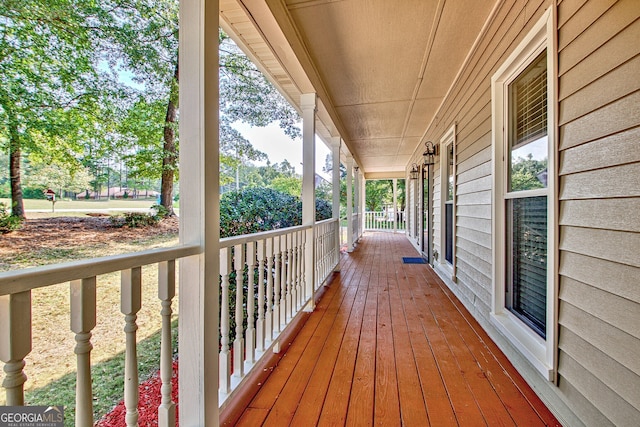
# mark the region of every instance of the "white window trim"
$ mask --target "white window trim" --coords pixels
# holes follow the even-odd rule
[[[556,229],[557,225],[556,202],[557,186],[556,161],[556,128],[555,111],[556,101],[555,74],[556,65],[552,7],[544,14],[521,43],[492,77],[492,160],[493,166],[492,223],[493,248],[492,279],[493,297],[490,318],[492,323],[537,370],[549,381],[554,381],[556,376],[557,332],[557,248]],[[543,191],[548,197],[547,301],[546,340],[541,337],[505,308],[505,208],[505,193],[506,177],[505,144],[507,127],[507,87],[545,48],[547,53],[548,117],[548,163],[549,179],[547,191]]]
[[[441,253],[438,260],[438,266],[443,273],[455,282],[456,264],[456,198],[457,194],[456,187],[456,170],[457,166],[456,157],[456,124],[454,123],[440,140],[440,237],[440,249]],[[453,222],[452,227],[453,231],[452,252],[452,263],[448,262],[445,257],[446,251],[446,217],[445,212],[446,196],[448,192],[448,184],[447,167],[445,163],[447,160],[447,145],[453,145],[453,198],[452,202],[453,208]]]

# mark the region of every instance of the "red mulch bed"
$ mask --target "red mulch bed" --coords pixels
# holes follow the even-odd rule
[[[140,384],[139,389],[139,405],[138,403],[139,418],[138,423],[140,427],[154,426],[158,426],[158,408],[161,402],[161,380],[158,371],[152,377]],[[123,401],[120,401],[111,412],[107,414],[97,422],[96,427],[126,427],[125,419],[126,409]],[[174,360],[173,364],[172,387],[172,399],[176,404],[176,426],[178,426],[178,409],[177,405],[178,399],[178,362]]]

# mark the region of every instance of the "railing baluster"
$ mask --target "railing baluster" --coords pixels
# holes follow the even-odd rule
[[[331,258],[331,232],[332,234],[331,228],[331,224],[325,224],[325,232],[323,240],[324,247],[323,256],[324,261],[323,270],[323,274],[322,279],[324,282],[324,278],[328,276],[330,270]]]
[[[96,325],[96,277],[75,280],[70,283],[70,327],[75,334],[76,345],[74,351],[77,356],[76,406],[75,426],[81,426],[93,425],[93,402],[90,355],[93,348],[90,340],[92,336],[91,332]]]
[[[229,348],[229,332],[230,328],[229,323],[230,316],[229,309],[229,275],[231,271],[231,262],[228,248],[220,248],[220,273],[222,278],[221,287],[221,304],[220,327],[221,347],[219,355],[219,387],[221,392],[227,394],[230,392],[231,388],[230,378],[231,374],[231,362]]]
[[[323,265],[324,269],[323,276],[323,281],[328,275],[330,270],[331,258],[330,259],[331,253],[332,231],[331,224],[325,224],[325,233],[323,241],[324,248]]]
[[[10,406],[24,406],[24,384],[28,378],[23,371],[25,365],[24,358],[31,352],[31,290],[14,294],[0,296],[0,360],[5,363],[4,370],[6,375],[2,384],[6,391],[6,403]]]
[[[295,275],[294,250],[294,233],[288,233],[287,236],[288,254],[287,259],[288,257],[288,293],[287,297],[288,307],[286,322],[287,324],[292,319],[294,311],[296,294],[295,293]]]
[[[334,237],[333,244],[332,244],[334,248],[334,267],[338,262],[340,254],[341,241],[341,237],[340,222],[338,221],[334,226]]]
[[[274,263],[275,267],[274,286],[274,292],[273,323],[273,329],[275,333],[279,333],[281,331],[280,324],[281,308],[283,311],[285,307],[281,307],[281,258],[281,237],[274,237],[273,241],[274,243]]]
[[[256,324],[256,344],[257,350],[263,352],[265,349],[265,265],[264,261],[265,255],[265,244],[264,240],[258,240],[257,243],[258,271],[258,298],[257,302],[258,308],[258,316]]]
[[[158,425],[161,427],[170,427],[175,426],[175,404],[172,400],[172,376],[173,372],[172,335],[171,319],[172,311],[171,305],[175,294],[175,259],[158,263],[158,296],[161,301],[161,312],[162,320],[161,339],[160,362],[160,375],[162,384],[161,389],[161,403],[158,409]]]
[[[138,420],[138,372],[137,351],[136,332],[138,328],[136,321],[137,319],[137,314],[141,307],[141,268],[137,267],[132,269],[123,270],[121,274],[121,311],[125,316],[125,324],[124,331],[126,335],[125,360],[125,381],[124,398],[126,410],[126,416],[125,418],[127,426],[138,426]]]
[[[302,241],[304,233],[302,230],[297,232],[298,237],[297,242],[297,263],[296,261],[297,269],[297,275],[298,297],[299,298],[298,305],[298,309],[301,309],[305,300],[305,291],[303,285],[303,279],[302,260],[303,256],[302,245]]]
[[[324,224],[323,229],[323,236],[322,243],[323,247],[322,264],[323,270],[321,278],[322,283],[328,275],[330,260],[329,261],[330,242],[329,237],[330,239],[330,227],[329,229],[330,224]]]
[[[236,333],[233,347],[234,351],[233,357],[234,363],[233,375],[242,378],[244,374],[243,360],[244,356],[243,317],[244,313],[243,300],[243,271],[245,263],[244,260],[244,244],[239,244],[234,246],[234,264],[236,275],[236,302],[235,309]]]
[[[283,234],[280,238],[280,245],[281,252],[280,256],[281,260],[280,294],[280,309],[279,328],[281,332],[286,324],[287,310],[288,309],[287,300],[288,289],[287,284],[287,270],[288,272],[287,263],[288,250],[287,247],[287,236]]]
[[[254,279],[256,256],[255,242],[248,242],[246,249],[248,272],[247,306],[247,328],[245,342],[246,340],[246,361],[250,364],[255,363],[255,329],[254,324],[255,320],[254,315],[255,300],[254,287]]]
[[[301,260],[301,264],[302,288],[304,289],[305,301],[307,301],[313,295],[309,295],[307,287],[306,278],[306,268],[310,268],[306,264],[306,243],[307,235],[306,231],[302,231],[302,236],[301,245],[302,249]]]
[[[314,231],[313,235],[314,239],[313,244],[315,248],[315,261],[314,259],[315,277],[316,283],[314,283],[314,287],[318,285],[320,278],[320,271],[319,267],[320,263],[319,260],[321,256],[320,244],[321,226],[318,226]]]
[[[267,273],[266,296],[265,334],[266,338],[269,342],[273,340],[274,322],[274,314],[272,310],[274,303],[273,295],[274,287],[274,274],[273,270],[274,266],[274,239],[272,238],[266,240]]]
[[[323,224],[321,230],[320,228],[321,234],[320,239],[319,245],[320,243],[319,255],[320,259],[319,263],[320,270],[318,280],[318,285],[321,284],[325,276],[326,268],[326,226],[327,225]]]
[[[297,273],[297,232],[293,232],[295,233],[291,233],[291,249],[290,247],[291,259],[290,258],[291,265],[290,267],[291,271],[291,295],[290,320],[297,311],[299,307],[299,303]]]

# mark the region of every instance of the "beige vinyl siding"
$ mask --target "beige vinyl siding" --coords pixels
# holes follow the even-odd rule
[[[584,390],[584,395],[590,405],[592,404],[599,410],[616,426],[633,426],[637,425],[637,411],[631,404],[620,398],[603,383],[600,378],[596,377],[593,372],[586,370],[574,359],[566,353],[562,353],[559,364],[564,376],[579,390]],[[583,419],[586,425],[594,425],[591,419]],[[582,416],[582,412],[577,415]]]
[[[636,163],[640,161],[640,150],[638,150],[638,142],[640,139],[640,127],[636,127],[631,129],[608,136],[599,140],[597,144],[585,144],[573,147],[569,150],[563,150],[560,154],[560,175],[567,175],[577,172],[581,172],[619,165]]]
[[[600,427],[615,427],[613,423],[603,416],[601,412],[588,402],[584,396],[578,392],[572,384],[564,378],[560,378],[558,384],[558,390],[566,401],[573,402],[575,406],[583,408],[583,412],[581,415],[583,419],[588,419],[592,425],[596,425]],[[576,424],[580,421],[576,420]]]
[[[640,218],[640,22],[640,2],[636,0],[563,0],[558,2],[558,74],[557,89],[558,151],[559,339],[559,374],[557,384],[533,376],[529,378],[553,406],[561,400],[574,415],[566,414],[569,425],[637,425],[640,415]],[[554,7],[551,0],[502,2],[425,136],[426,140],[438,141],[452,125],[456,123],[456,284],[448,283],[452,290],[490,333],[496,335],[488,320],[491,307],[492,241],[491,216],[492,178],[491,78],[547,8]],[[439,193],[434,195],[434,236],[439,238]]]
[[[434,123],[426,138],[438,142],[453,123],[457,123],[456,142],[456,208],[455,229],[456,285],[451,288],[477,318],[488,321],[491,308],[491,234],[492,154],[491,76],[546,9],[551,5],[550,1],[539,0],[526,2],[505,2],[496,13],[495,18],[478,44],[474,53],[438,114],[438,122]],[[439,182],[436,178],[434,200],[434,233],[439,253],[440,222],[439,209]]]
[[[625,401],[635,407],[640,406],[640,388],[636,387],[637,383],[634,384],[635,377],[630,370],[611,358],[604,352],[576,335],[568,329],[564,329],[562,335],[560,344],[567,355],[575,360],[579,358],[584,360],[590,371],[593,375],[601,380],[605,386],[623,396]]]
[[[439,152],[440,155],[435,164],[431,166],[432,172],[432,183],[431,188],[433,196],[433,221],[431,237],[434,251],[438,251],[438,264],[444,259],[444,254],[441,243],[441,216],[443,213],[441,207],[441,187],[440,170],[441,162],[446,154]]]
[[[469,216],[458,216],[458,220],[457,225],[469,229],[480,231],[490,235],[491,232],[491,220],[487,219]],[[478,256],[480,256],[487,262],[491,262],[491,248],[489,247],[487,252],[484,252]]]
[[[566,70],[562,70],[562,74],[560,78],[559,96],[560,100],[564,99],[568,94],[572,94],[589,83],[605,75],[612,69],[624,63],[635,56],[635,52],[628,46],[633,46],[640,38],[640,29],[634,25],[630,25],[624,29],[613,38],[609,40],[595,50],[587,57],[570,69]]]
[[[570,277],[582,283],[596,287],[601,290],[615,294],[621,297],[634,302],[640,305],[640,286],[638,286],[638,272],[637,267],[621,264],[617,261],[608,261],[577,253],[567,251],[563,251],[561,255],[559,272],[562,277]],[[596,262],[599,268],[595,269],[589,268]]]
[[[640,418],[640,267],[640,127],[640,2],[633,0],[587,2],[572,0],[565,0],[558,6],[559,80],[559,200],[560,247],[559,320],[559,388],[569,406],[586,425],[635,426]]]

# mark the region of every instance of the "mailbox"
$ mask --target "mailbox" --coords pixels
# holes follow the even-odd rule
[[[47,200],[53,202],[55,202],[55,193],[53,190],[49,189],[48,189],[44,191],[44,194]]]

